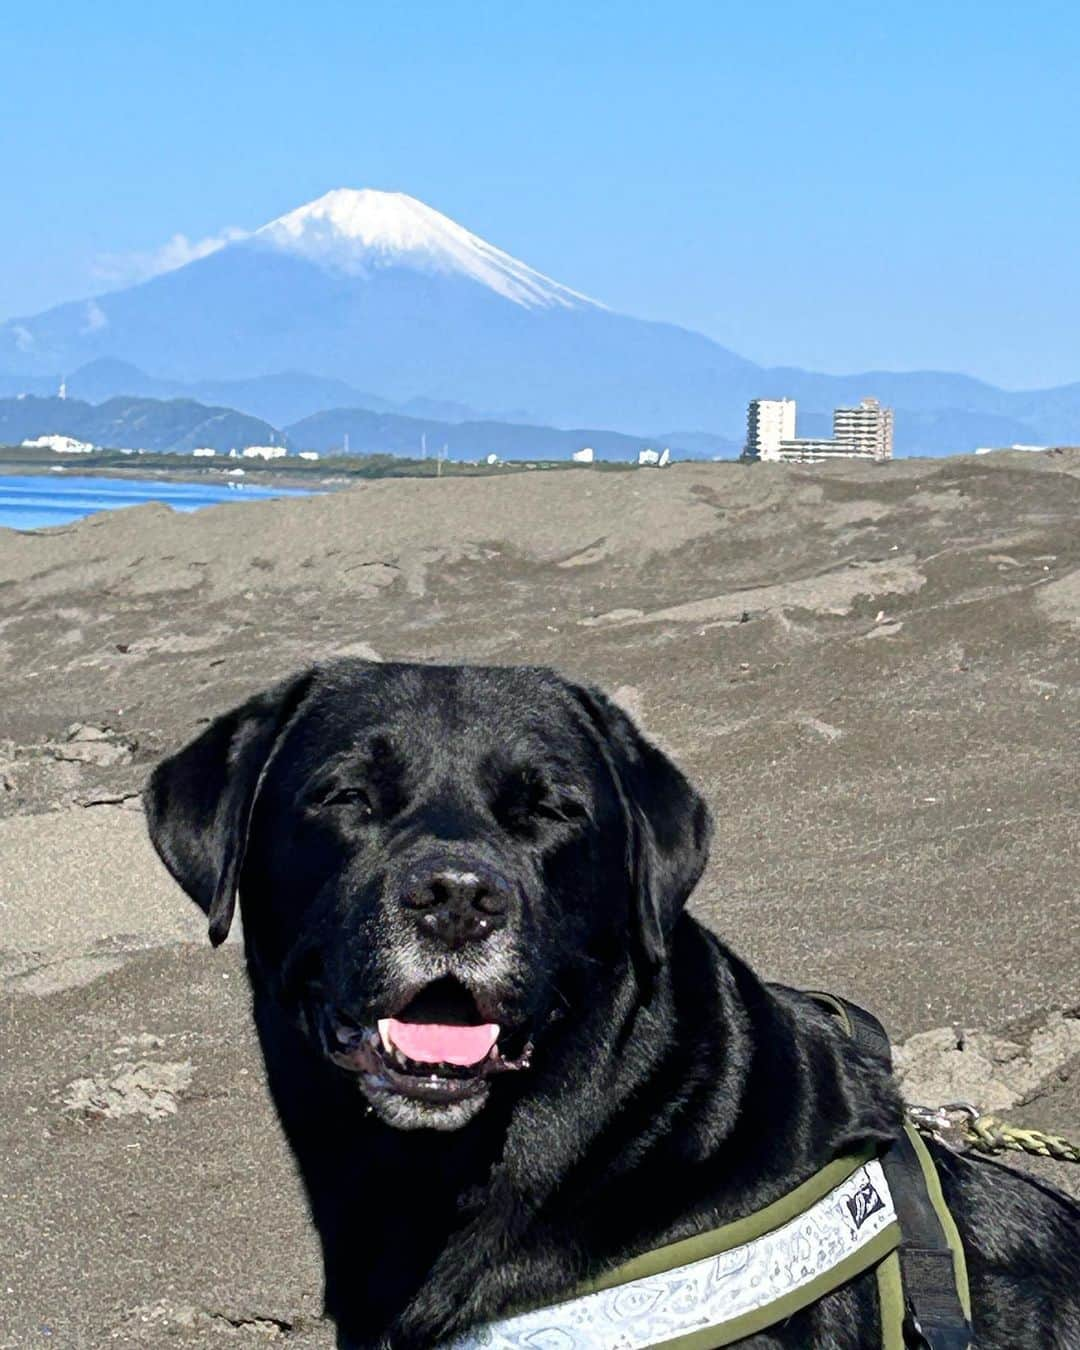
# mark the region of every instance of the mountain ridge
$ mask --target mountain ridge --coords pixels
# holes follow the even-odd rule
[[[460,404],[417,397],[400,402],[383,399],[340,381],[316,377],[300,371],[285,371],[244,380],[204,380],[189,382],[152,376],[131,363],[100,357],[62,378],[68,396],[94,405],[118,396],[170,399],[190,399],[204,404],[226,406],[281,427],[315,413],[341,407],[356,407],[408,416],[430,417],[450,422],[482,419],[499,420],[498,416]],[[62,377],[56,373],[38,377],[0,376],[0,398],[29,394],[47,398],[58,392]]]
[[[223,453],[253,445],[280,445],[295,451],[314,450],[329,457],[347,452],[355,455],[386,454],[416,458],[439,453],[445,443],[454,459],[480,459],[493,452],[501,459],[568,459],[578,449],[591,445],[598,459],[632,461],[640,449],[667,445],[682,458],[733,457],[739,447],[718,437],[705,436],[683,445],[649,436],[632,436],[603,429],[562,429],[481,419],[454,423],[357,408],[331,409],[280,427],[226,408],[202,405],[191,399],[112,398],[96,405],[79,399],[29,396],[0,399],[0,443],[16,444],[45,435],[66,435],[103,448],[185,453],[202,446]]]
[[[116,397],[95,406],[77,399],[29,396],[0,400],[0,443],[16,444],[45,435],[62,435],[107,448],[186,453],[203,446],[226,451],[235,446],[280,444],[282,434],[267,423],[227,408],[201,405],[190,399],[163,400]]]

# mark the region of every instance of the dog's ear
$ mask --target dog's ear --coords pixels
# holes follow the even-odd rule
[[[589,716],[619,796],[627,827],[627,865],[635,907],[634,964],[649,980],[666,957],[668,937],[681,910],[699,880],[707,861],[713,820],[704,801],[668,756],[647,740],[628,715],[599,690],[578,688],[574,690]]]
[[[265,768],[280,736],[309,688],[314,674],[307,672],[261,693],[215,720],[193,741],[155,767],[143,795],[151,842],[173,877],[208,916],[210,941],[215,947],[225,940],[232,922],[252,813]]]

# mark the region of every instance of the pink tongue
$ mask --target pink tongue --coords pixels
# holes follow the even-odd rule
[[[485,1024],[469,1026],[409,1023],[390,1018],[387,1027],[390,1039],[396,1048],[409,1059],[421,1063],[447,1063],[459,1066],[474,1065],[484,1060],[497,1040],[499,1029],[498,1024]]]

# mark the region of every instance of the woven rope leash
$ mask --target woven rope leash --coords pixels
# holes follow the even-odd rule
[[[908,1116],[919,1131],[952,1146],[965,1145],[978,1151],[991,1154],[1007,1151],[1020,1152],[1061,1161],[1080,1163],[1080,1147],[1065,1138],[1034,1129],[1028,1129],[1008,1123],[991,1113],[983,1113],[970,1102],[955,1102],[937,1107],[908,1106]]]
[[[1007,1123],[992,1114],[982,1114],[971,1121],[963,1132],[962,1137],[970,1146],[981,1152],[1015,1151],[1080,1164],[1080,1147],[1064,1138],[1033,1129],[1027,1129]]]

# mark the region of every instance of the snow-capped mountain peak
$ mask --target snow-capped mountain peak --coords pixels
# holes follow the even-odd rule
[[[596,302],[556,282],[490,244],[419,200],[404,193],[339,188],[260,227],[252,237],[253,241],[353,275],[367,275],[380,268],[403,266],[430,272],[465,275],[524,308],[597,306]]]

